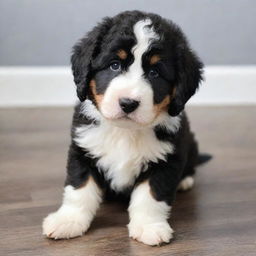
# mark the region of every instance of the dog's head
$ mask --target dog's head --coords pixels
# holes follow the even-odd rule
[[[74,79],[77,86],[77,94],[80,100],[90,99],[96,106],[103,117],[117,124],[132,123],[143,126],[151,124],[163,113],[168,113],[172,116],[176,116],[184,109],[184,105],[195,92],[202,78],[202,64],[197,57],[191,50],[184,35],[176,25],[154,14],[148,14],[136,11],[122,13],[112,18],[106,18],[78,43],[74,46],[71,60]]]

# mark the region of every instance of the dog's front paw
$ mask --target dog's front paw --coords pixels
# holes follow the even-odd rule
[[[83,213],[79,212],[79,209],[74,210],[70,209],[61,209],[61,207],[58,211],[50,214],[44,219],[43,224],[43,234],[47,236],[48,238],[57,239],[67,239],[82,236],[84,232],[86,232],[90,225],[90,220],[86,217],[86,213]]]
[[[168,243],[173,237],[173,232],[174,232],[170,226],[167,222],[161,222],[146,224],[134,223],[130,222],[128,226],[129,232],[129,236],[136,240],[148,245],[155,246],[153,245],[158,245],[162,243]]]

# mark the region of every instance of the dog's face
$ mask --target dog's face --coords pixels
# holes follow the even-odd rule
[[[142,125],[147,125],[153,123],[154,121],[162,111],[167,111],[167,106],[170,102],[174,88],[172,70],[166,70],[166,64],[161,59],[160,52],[152,46],[160,37],[154,32],[153,27],[148,27],[153,23],[149,20],[143,20],[137,22],[133,27],[134,34],[133,43],[124,48],[123,42],[115,44],[113,41],[114,47],[106,50],[106,52],[99,55],[100,60],[97,68],[98,70],[90,82],[91,91],[93,92],[93,96],[98,108],[104,117],[115,122],[126,121],[130,120]]]
[[[127,126],[131,124],[146,126],[153,124],[164,113],[168,113],[173,116],[178,115],[183,108],[186,102],[195,92],[201,79],[201,70],[202,66],[195,55],[191,52],[181,31],[173,24],[156,15],[137,12],[125,12],[111,19],[106,19],[76,45],[72,57],[72,67],[78,95],[81,101],[85,100],[87,97],[92,100],[103,117],[111,121],[118,126]]]

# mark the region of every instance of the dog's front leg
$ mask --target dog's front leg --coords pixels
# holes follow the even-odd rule
[[[89,168],[85,165],[84,152],[81,152],[77,147],[71,146],[69,156],[67,185],[65,189],[62,206],[57,211],[48,215],[43,222],[43,234],[50,238],[57,239],[67,239],[80,236],[88,229],[102,200],[102,192],[89,172],[90,172]]]
[[[173,236],[173,231],[168,222],[171,206],[174,200],[177,188],[182,171],[182,166],[177,162],[173,162],[172,166],[167,166],[164,164],[160,166],[155,165],[155,169],[150,171],[152,172],[145,181],[137,185],[132,193],[130,203],[128,210],[129,211],[130,223],[128,224],[129,236],[136,240],[148,245],[158,245],[162,243],[168,243]]]
[[[171,208],[166,202],[162,201],[157,201],[152,194],[152,192],[148,181],[142,183],[136,187],[132,194],[130,205],[128,211],[129,211],[130,223],[128,224],[129,236],[136,240],[148,245],[158,245],[164,242],[168,243],[172,237],[173,231],[168,222],[168,219]]]

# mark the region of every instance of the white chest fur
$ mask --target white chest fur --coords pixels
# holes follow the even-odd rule
[[[173,146],[168,142],[164,142],[157,139],[152,128],[147,128],[140,130],[133,130],[115,127],[106,122],[103,122],[99,125],[90,125],[78,127],[76,130],[76,135],[75,142],[81,147],[87,150],[92,157],[98,158],[97,165],[100,171],[104,171],[105,178],[109,180],[112,188],[117,191],[120,191],[133,184],[136,178],[149,161],[157,162],[160,159],[164,160],[167,154],[173,152]]]

